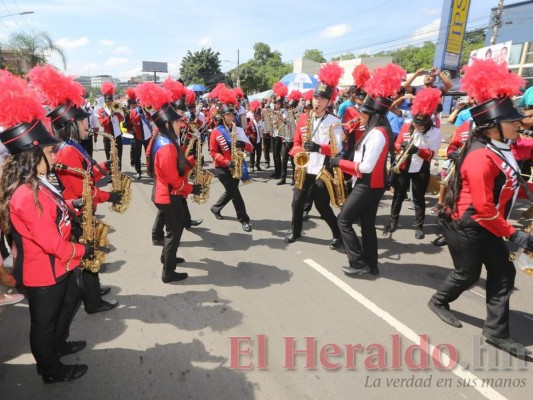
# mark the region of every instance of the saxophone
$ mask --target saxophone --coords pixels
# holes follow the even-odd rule
[[[119,163],[118,152],[116,148],[115,138],[111,135],[104,132],[100,132],[101,135],[109,140],[111,144],[111,149],[110,153],[111,161],[111,169],[112,191],[121,193],[122,198],[120,203],[114,204],[110,207],[111,210],[120,213],[125,212],[129,206],[131,199],[131,184],[132,178],[120,172]]]
[[[414,143],[415,135],[413,132],[407,146],[401,151],[396,159],[394,166],[392,166],[390,170],[394,173],[398,174],[402,173],[400,168],[408,158],[410,156],[409,151],[412,147]]]
[[[190,170],[193,175],[193,180],[194,184],[201,185],[201,191],[200,195],[194,195],[192,200],[198,204],[205,204],[208,200],[210,192],[210,186],[213,175],[211,172],[202,169],[202,144],[200,139],[200,135],[194,123],[191,124],[192,137],[185,152],[186,156],[191,152],[195,142],[196,142],[196,157],[194,169]]]
[[[533,276],[533,252],[530,252],[521,248],[520,248],[515,252],[510,254],[509,258],[515,265],[515,266],[520,268],[525,274]],[[524,231],[529,234],[533,234],[533,221]]]
[[[82,209],[82,234],[79,239],[79,243],[84,244],[88,244],[94,247],[94,255],[92,259],[82,259],[80,265],[81,268],[89,270],[94,273],[98,272],[105,259],[106,253],[109,253],[109,243],[107,235],[111,227],[102,221],[97,219],[94,214],[92,194],[92,190],[90,182],[90,175],[86,170],[70,167],[66,165],[57,163],[53,166],[59,170],[66,170],[83,176],[82,199],[85,201]]]
[[[449,182],[455,173],[456,167],[456,161],[457,159],[453,160],[450,160],[450,164],[447,169],[445,177],[440,181],[440,184],[444,186],[448,186]],[[463,145],[459,151],[458,158],[460,154],[461,154],[465,146],[463,142]]]
[[[310,158],[309,153],[304,150],[302,150],[294,156],[295,172],[294,171],[295,181],[295,188],[300,190],[303,188],[308,165]],[[307,117],[306,129],[307,127],[305,142],[312,142],[312,120],[314,116],[314,111],[311,110]],[[304,141],[302,141],[303,146]]]
[[[333,172],[333,177],[329,172],[324,165],[318,175],[316,179],[320,179],[324,181],[330,197],[331,205],[338,208],[342,207],[346,201],[346,188],[344,176],[342,170],[338,167],[332,168]],[[331,157],[336,157],[338,153],[334,131],[335,127],[346,125],[342,123],[334,123],[329,128],[329,137],[331,149]]]
[[[243,174],[243,166],[245,155],[241,150],[237,149],[236,144],[238,139],[237,137],[236,124],[232,121],[231,140],[231,160],[234,164],[234,168],[232,172],[232,177],[235,179],[241,179]]]

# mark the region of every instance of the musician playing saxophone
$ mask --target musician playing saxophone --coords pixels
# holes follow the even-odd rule
[[[299,152],[307,152],[309,161],[302,177],[303,181],[301,190],[297,181],[294,191],[292,203],[292,222],[291,230],[285,238],[285,243],[293,243],[301,236],[302,232],[304,206],[308,192],[312,189],[312,197],[316,207],[320,214],[321,218],[325,220],[331,230],[333,238],[330,243],[330,249],[335,250],[341,245],[340,232],[335,215],[330,205],[330,197],[324,181],[315,179],[331,153],[329,131],[330,125],[341,122],[337,117],[327,112],[327,106],[335,100],[337,83],[343,70],[334,62],[321,68],[319,75],[320,81],[315,91],[313,101],[313,108],[309,116],[305,114],[300,115],[296,128],[294,144],[289,154],[296,158]],[[342,129],[340,125],[333,130],[337,148],[341,149],[342,135]]]
[[[244,151],[251,152],[253,149],[251,144],[243,129],[235,126],[235,118],[234,107],[236,103],[235,93],[224,87],[219,93],[219,100],[223,103],[219,111],[222,117],[217,127],[211,132],[210,139],[210,149],[209,151],[215,165],[216,175],[226,190],[210,209],[216,219],[222,220],[221,210],[232,200],[236,212],[238,221],[242,224],[242,229],[246,232],[251,232],[250,218],[247,214],[245,204],[239,189],[239,179],[232,177],[234,170],[237,166],[232,159],[232,146],[240,152]],[[249,179],[247,172],[245,160],[242,160],[244,168],[242,178],[243,182],[247,182]],[[235,143],[231,133],[235,130],[237,140]]]

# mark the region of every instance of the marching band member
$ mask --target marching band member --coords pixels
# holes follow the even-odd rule
[[[372,79],[366,84],[365,88],[368,94],[364,103],[360,110],[361,125],[365,127],[364,135],[356,142],[353,160],[344,160],[340,157],[330,158],[329,163],[332,168],[340,167],[342,171],[353,176],[353,187],[337,219],[346,253],[349,261],[349,266],[341,268],[347,275],[355,277],[375,276],[379,275],[378,264],[378,248],[375,222],[380,200],[384,194],[387,184],[387,171],[386,166],[388,155],[392,142],[392,132],[386,115],[392,103],[391,97],[395,96],[401,85],[401,79],[406,72],[396,65],[390,64],[382,68],[377,69]],[[362,236],[362,246],[352,225],[358,219],[360,220]]]
[[[286,112],[286,120],[285,133],[282,144],[281,163],[281,179],[276,185],[280,185],[286,184],[288,168],[288,162],[290,158],[293,174],[291,184],[293,187],[295,183],[294,176],[294,158],[290,155],[290,151],[293,146],[293,140],[296,127],[296,123],[299,117],[299,113],[297,107],[303,95],[299,90],[293,90],[289,95],[288,100],[288,104]],[[289,112],[292,117],[289,119]]]
[[[140,180],[142,176],[141,161],[141,156],[143,148],[144,148],[145,153],[152,136],[152,132],[151,117],[150,113],[145,111],[141,106],[137,104],[135,92],[132,87],[129,93],[130,101],[132,98],[135,103],[129,111],[129,118],[130,124],[133,128],[133,134],[134,136],[132,146],[132,160],[137,174],[136,179]]]
[[[430,178],[430,162],[438,152],[441,141],[441,132],[433,123],[432,116],[440,101],[441,91],[434,88],[425,88],[418,92],[413,102],[411,113],[413,117],[411,124],[405,123],[396,140],[395,146],[397,151],[405,155],[405,159],[401,160],[397,157],[396,166],[400,170],[393,178],[394,193],[391,207],[390,222],[385,228],[385,234],[396,231],[403,201],[405,199],[410,182],[412,182],[412,192],[415,209],[415,237],[422,240],[425,236],[423,229],[425,214],[425,194]]]
[[[224,219],[220,212],[228,202],[232,201],[236,212],[238,221],[242,224],[242,229],[246,232],[251,232],[252,228],[250,224],[250,219],[246,211],[245,204],[239,189],[239,179],[232,176],[232,172],[237,166],[232,159],[232,145],[238,150],[252,152],[252,146],[247,137],[243,129],[235,126],[235,119],[234,108],[236,101],[234,92],[228,89],[221,89],[217,95],[222,104],[219,111],[222,118],[216,129],[211,132],[210,142],[210,154],[215,165],[216,175],[226,190],[217,201],[210,209],[217,219]],[[243,159],[243,170],[242,177],[243,183],[249,182],[249,177],[247,173],[246,163]],[[232,131],[234,128],[237,138],[237,142],[233,144]]]
[[[273,152],[274,171],[269,177],[276,179],[280,179],[282,174],[281,165],[281,154],[283,139],[285,134],[287,113],[283,108],[285,96],[288,94],[288,88],[283,83],[278,82],[273,86],[274,93],[276,96],[276,100],[274,104],[273,119],[272,123],[273,125],[272,140],[271,140]]]
[[[123,145],[122,140],[122,132],[120,128],[120,122],[124,122],[124,116],[121,112],[121,110],[113,110],[115,86],[110,82],[104,82],[101,87],[102,92],[104,96],[104,103],[103,107],[99,108],[97,113],[100,124],[103,127],[104,131],[115,138],[115,143],[119,159],[119,165],[121,170],[122,160]],[[107,160],[110,160],[111,143],[109,139],[104,138],[104,148]]]
[[[63,142],[57,145],[55,159],[56,163],[63,164],[69,167],[83,169],[89,173],[93,202],[95,209],[98,203],[106,202],[117,203],[121,200],[120,194],[100,190],[95,183],[105,177],[109,171],[109,161],[99,164],[91,158],[80,144],[80,139],[87,137],[86,124],[87,113],[82,109],[84,88],[78,82],[57,72],[51,65],[34,67],[28,74],[32,86],[38,90],[53,108],[46,116],[50,118],[52,129],[56,137]],[[109,286],[101,287],[98,272],[94,273],[84,268],[81,272],[81,293],[85,311],[89,314],[106,311],[117,306],[118,301],[114,300],[107,301],[101,297],[111,290]],[[68,170],[55,170],[63,198],[67,200],[74,200],[82,197],[83,189],[83,177]],[[82,228],[76,220],[73,223],[73,234],[78,240],[81,235]]]
[[[319,72],[319,82],[314,93],[313,108],[309,116],[305,113],[300,116],[296,129],[293,148],[290,153],[294,158],[299,153],[304,151],[309,153],[309,162],[306,169],[302,187],[295,186],[292,203],[292,225],[291,230],[285,238],[286,243],[293,243],[301,236],[304,206],[308,192],[312,189],[312,197],[317,209],[332,231],[333,238],[330,244],[330,249],[337,249],[341,244],[340,232],[335,215],[330,205],[330,198],[324,181],[315,179],[325,164],[327,158],[331,153],[331,148],[329,134],[330,125],[341,122],[337,117],[327,112],[328,105],[335,100],[337,84],[344,70],[335,63],[330,63],[322,67]],[[342,139],[342,128],[338,125],[334,130],[337,149],[341,149]]]
[[[242,129],[246,129],[248,123],[246,115],[247,113],[246,109],[243,104],[244,99],[245,95],[243,91],[240,87],[234,87],[232,90],[236,96],[237,102],[235,109],[236,123],[237,127],[241,127]]]
[[[258,100],[253,100],[250,104],[250,109],[253,114],[253,117],[248,124],[246,129],[246,133],[253,147],[252,151],[250,153],[250,161],[251,171],[254,172],[254,166],[257,171],[262,171],[260,166],[262,149],[262,142],[264,130],[264,123],[261,118],[262,115],[261,104]]]
[[[188,277],[188,273],[175,273],[177,264],[186,261],[182,258],[178,258],[177,253],[184,228],[184,221],[183,198],[191,193],[200,195],[201,185],[190,185],[187,180],[187,170],[192,167],[191,161],[187,160],[177,141],[178,124],[180,117],[171,105],[172,97],[170,92],[152,82],[147,82],[137,86],[136,91],[142,107],[152,107],[155,111],[151,116],[159,131],[152,139],[150,149],[147,153],[148,169],[154,178],[152,200],[160,212],[167,232],[161,256],[161,261],[163,265],[162,274],[162,281],[166,283],[183,280]]]
[[[265,130],[263,138],[263,150],[265,162],[265,168],[270,168],[271,153],[273,128],[272,122],[273,118],[273,109],[271,103],[271,99],[267,99],[262,109],[262,119],[265,125]]]
[[[45,383],[65,382],[79,378],[87,372],[88,366],[84,364],[65,365],[61,363],[60,357],[80,351],[85,347],[86,341],[67,341],[71,322],[80,303],[80,292],[74,271],[79,265],[82,258],[91,256],[91,247],[69,241],[71,230],[69,212],[72,202],[68,205],[59,192],[45,178],[50,172],[55,159],[53,148],[60,142],[48,132],[43,123],[44,113],[35,93],[29,89],[26,82],[4,70],[0,70],[0,125],[7,128],[0,133],[0,139],[11,154],[5,161],[0,182],[0,223],[2,231],[12,235],[18,254],[14,268],[14,278],[27,290],[30,318],[30,347],[37,364],[37,370]]]
[[[520,187],[520,172],[509,147],[509,142],[516,139],[523,115],[516,110],[510,97],[519,93],[519,89],[524,83],[523,79],[508,71],[506,63],[497,64],[490,60],[475,60],[471,66],[464,67],[465,72],[461,87],[477,100],[478,105],[470,109],[475,125],[457,161],[457,171],[449,185],[440,219],[455,268],[442,283],[427,305],[441,320],[454,327],[462,327],[461,322],[451,313],[449,305],[479,279],[483,264],[487,270],[486,295],[487,316],[484,323],[482,334],[488,341],[506,352],[523,357],[530,352],[521,344],[516,343],[510,338],[509,323],[509,299],[514,287],[515,268],[509,257],[509,251],[503,238],[507,238],[528,251],[533,250],[533,236],[510,225],[507,221]]]

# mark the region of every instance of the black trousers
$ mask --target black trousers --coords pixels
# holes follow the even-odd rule
[[[271,149],[272,137],[268,136],[267,138],[266,135],[263,139],[263,150],[264,154],[265,162],[269,167],[270,164],[270,153]]]
[[[152,229],[152,240],[164,240],[165,233],[164,231],[165,223],[162,212],[158,210],[156,215]],[[191,228],[191,216],[187,201],[183,196],[182,205],[183,203],[184,228]]]
[[[378,247],[375,223],[379,202],[384,193],[385,188],[374,189],[362,184],[356,184],[350,193],[337,219],[340,230],[343,243],[351,267],[358,268],[366,265],[376,268],[378,259]],[[353,227],[354,222],[360,218],[362,241],[362,246]]]
[[[164,269],[168,271],[174,271],[176,265],[175,262],[184,227],[183,196],[178,196],[170,195],[170,204],[160,204],[156,203],[156,206],[161,213],[166,230],[166,235],[164,239],[164,244],[161,257],[163,261]]]
[[[229,201],[232,201],[237,215],[237,219],[242,223],[246,222],[249,223],[250,219],[246,211],[245,204],[239,189],[239,179],[234,179],[229,169],[220,167],[216,167],[216,174],[219,180],[225,188],[225,191],[217,201],[210,209],[215,212],[220,212]]]
[[[80,303],[80,289],[76,281],[76,276],[80,272],[75,270],[71,272],[62,280],[55,285],[39,287],[25,287],[28,293],[29,308],[31,321],[30,334],[30,348],[39,368],[47,375],[53,375],[61,364],[58,352],[68,337],[71,323]]]
[[[115,142],[117,150],[117,152],[119,160],[119,166],[121,171],[122,169],[122,158],[123,148],[122,135],[118,135],[120,136],[115,137]],[[111,145],[110,140],[106,138],[103,138],[105,154],[106,154],[106,159],[110,161],[110,157]]]
[[[334,238],[340,239],[341,237],[340,231],[337,223],[337,219],[330,205],[330,198],[326,186],[322,180],[316,180],[316,175],[306,174],[303,187],[301,190],[295,188],[293,193],[292,208],[292,232],[296,235],[301,235],[303,220],[304,204],[306,203],[308,191],[312,189],[312,197],[315,205],[322,219],[326,221],[332,232]]]
[[[253,144],[253,149],[251,153],[250,154],[250,167],[254,167],[259,168],[260,166],[261,157],[262,153],[262,145],[260,141],[259,143],[257,143]]]
[[[134,166],[137,173],[141,173],[141,160],[142,150],[144,146],[144,151],[146,152],[150,139],[146,140],[143,140],[133,139],[131,152],[132,162],[132,166]]]
[[[293,146],[293,142],[291,140],[290,142],[284,141],[282,147],[281,158],[282,156],[282,167],[281,165],[282,171],[281,176],[282,180],[287,178],[288,166],[288,161],[290,160],[293,172],[292,176],[294,180],[294,168],[295,170],[294,158],[288,154],[290,150]]]
[[[503,238],[497,237],[488,231],[480,227],[471,228],[463,226],[453,220],[452,222],[441,222],[444,235],[446,239],[455,268],[447,277],[432,297],[432,301],[436,304],[446,307],[479,279],[483,264],[487,270],[486,293],[486,304],[487,316],[483,328],[483,332],[498,337],[505,338],[510,337],[509,324],[509,300],[514,284],[516,272],[514,265],[509,259],[509,252]]]
[[[276,178],[282,177],[281,176],[281,155],[283,140],[283,138],[278,136],[279,137],[272,138],[273,148],[273,153],[274,169],[275,169],[274,173]]]
[[[412,191],[413,201],[415,208],[415,227],[422,229],[425,217],[425,195],[430,179],[430,165],[428,162],[424,162],[420,172],[414,173],[402,172],[393,177],[393,181],[394,193],[391,208],[390,221],[394,223],[398,222],[403,201],[406,197],[410,182],[412,182]]]
[[[80,271],[81,273],[81,296],[84,306],[85,311],[89,313],[95,312],[99,305],[102,300],[101,293],[101,286],[99,278],[99,273],[94,273],[89,270],[84,269]]]

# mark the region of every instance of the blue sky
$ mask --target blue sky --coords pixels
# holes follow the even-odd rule
[[[181,59],[190,50],[194,52],[208,47],[220,53],[222,71],[236,67],[239,48],[241,64],[253,57],[253,45],[258,42],[267,43],[273,49],[281,52],[283,60],[288,62],[303,55],[306,49],[320,49],[327,59],[351,51],[356,54],[388,50],[427,40],[436,41],[442,8],[442,0],[337,0],[324,1],[310,0],[297,2],[272,0],[262,1],[235,0],[231,1],[149,0],[86,0],[0,0],[0,40],[5,41],[9,34],[18,31],[34,32],[45,31],[65,50],[68,63],[66,72],[71,75],[86,75],[109,74],[124,80],[141,73],[142,60],[168,62],[169,72],[174,78],[178,76]],[[491,7],[496,7],[498,0],[471,0],[468,27],[473,28],[488,24]],[[30,15],[2,16],[23,11],[35,11]],[[52,63],[61,68],[60,60],[53,56]],[[505,1],[508,5],[519,1]]]

